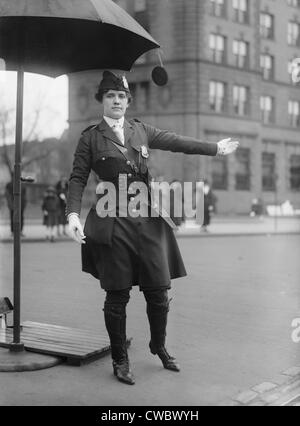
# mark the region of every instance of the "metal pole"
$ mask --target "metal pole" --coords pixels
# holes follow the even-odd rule
[[[21,169],[22,147],[23,108],[24,75],[23,67],[21,66],[18,71],[17,80],[17,93],[16,116],[15,151],[14,180],[13,192],[14,196],[14,213],[13,220],[14,242],[14,302],[13,341],[10,345],[10,350],[14,352],[20,352],[24,350],[24,345],[20,340],[20,333],[21,329],[20,320],[21,281]]]
[[[275,233],[277,233],[278,229],[278,223],[277,208],[278,200],[277,185],[278,177],[276,173],[275,176],[275,216],[274,221],[275,229]]]

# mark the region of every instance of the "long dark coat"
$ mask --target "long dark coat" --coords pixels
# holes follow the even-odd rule
[[[45,195],[44,196],[42,204],[42,210],[44,211],[43,224],[47,227],[53,227],[57,225],[58,224],[59,206],[59,199],[55,191],[47,191]]]
[[[169,287],[171,279],[186,275],[186,273],[172,228],[174,224],[170,218],[145,218],[135,219],[129,218],[109,217],[99,218],[94,205],[87,216],[84,230],[86,237],[86,244],[82,245],[82,269],[99,279],[103,288],[117,290],[139,284],[141,288],[150,287]],[[100,180],[116,183],[120,174],[128,176],[128,183],[137,180],[146,181],[149,177],[146,162],[141,160],[142,146],[152,149],[158,149],[189,154],[195,154],[215,156],[217,152],[217,144],[202,142],[193,138],[181,136],[165,130],[161,130],[137,120],[124,121],[125,145],[125,154],[123,146],[104,119],[97,126],[93,126],[82,133],[75,154],[72,172],[70,178],[67,205],[67,214],[74,212],[80,214],[82,195],[91,170],[95,172]]]

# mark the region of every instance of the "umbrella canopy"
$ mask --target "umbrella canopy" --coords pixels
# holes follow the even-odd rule
[[[159,44],[128,14],[111,0],[0,0],[0,57],[5,60],[7,70],[18,70],[21,64],[24,71],[44,74],[53,77],[63,74],[86,70],[107,68],[129,70],[138,57],[149,50],[155,48],[159,48]]]

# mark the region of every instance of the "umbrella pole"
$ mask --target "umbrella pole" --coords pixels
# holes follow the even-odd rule
[[[24,76],[24,71],[22,65],[17,74],[17,94],[16,115],[15,154],[14,177],[14,187],[13,191],[14,195],[14,213],[13,220],[14,242],[14,292],[13,337],[13,341],[10,345],[9,350],[15,352],[20,352],[24,350],[24,345],[20,340],[20,333],[21,329],[20,320],[21,280],[21,169],[22,147],[23,108]]]

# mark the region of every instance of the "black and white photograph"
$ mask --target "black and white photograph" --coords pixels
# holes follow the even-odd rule
[[[300,0],[0,0],[0,407],[91,407],[86,423],[186,421],[201,421],[200,407],[300,406]]]

